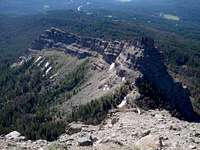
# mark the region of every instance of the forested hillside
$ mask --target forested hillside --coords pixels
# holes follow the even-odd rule
[[[1,72],[0,77],[0,121],[0,134],[4,134],[14,130],[20,131],[30,139],[39,139],[39,138],[51,140],[54,140],[63,132],[66,124],[62,121],[70,120],[72,118],[59,118],[59,115],[53,114],[50,109],[55,102],[58,103],[60,97],[65,98],[70,98],[75,92],[77,86],[81,83],[84,78],[86,67],[87,62],[85,62],[67,74],[62,82],[58,84],[54,85],[48,80],[49,76],[44,76],[43,70],[34,63],[34,58],[30,58],[23,66],[11,67],[10,63],[1,64],[0,69]]]

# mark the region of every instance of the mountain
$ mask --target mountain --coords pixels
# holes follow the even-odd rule
[[[177,82],[174,82],[172,77],[167,73],[167,68],[163,64],[163,60],[160,53],[158,49],[155,48],[154,41],[153,39],[144,37],[138,40],[127,41],[106,41],[99,39],[84,37],[80,37],[76,35],[65,32],[61,30],[54,28],[49,29],[51,30],[46,30],[45,33],[40,36],[38,40],[35,40],[31,49],[36,50],[50,49],[55,48],[60,51],[64,51],[64,53],[83,59],[88,57],[100,55],[101,60],[94,60],[98,62],[94,64],[97,70],[103,71],[109,69],[106,66],[110,65],[111,76],[114,80],[108,78],[104,75],[105,84],[103,89],[106,88],[118,87],[114,83],[121,78],[123,82],[127,81],[138,86],[142,85],[148,81],[155,89],[159,90],[160,94],[167,100],[170,105],[178,110],[185,118],[193,120],[192,113],[192,107],[190,103],[189,92],[183,88],[181,84]],[[92,82],[86,83],[87,87],[92,86],[94,91],[99,94],[98,89],[94,89],[95,86],[99,88],[103,85],[92,85]],[[87,95],[86,99],[88,100],[93,97],[87,94]],[[83,94],[81,93],[82,102],[84,101],[84,97],[82,97]],[[111,71],[114,67],[116,70]],[[99,71],[97,75],[100,75]],[[95,75],[94,71],[92,74]],[[116,72],[113,74],[112,72]],[[96,99],[94,95],[94,99]]]
[[[128,104],[133,107],[139,107],[145,110],[159,108],[164,108],[170,111],[171,114],[188,121],[199,122],[199,117],[193,110],[188,89],[179,82],[175,81],[169,74],[163,62],[162,56],[159,51],[154,45],[154,40],[150,38],[144,37],[132,40],[108,41],[102,39],[80,36],[55,28],[51,28],[43,33],[32,43],[32,47],[28,50],[25,56],[21,56],[17,62],[11,65],[7,71],[3,71],[0,79],[1,87],[1,98],[0,123],[1,133],[4,134],[13,130],[17,130],[30,139],[36,140],[41,138],[49,140],[54,140],[63,132],[67,122],[76,121],[81,121],[91,124],[99,124],[106,116],[109,111],[114,108]]]
[[[194,99],[194,104],[196,108],[199,108],[199,85],[200,81],[199,70],[199,41],[198,26],[194,24],[184,22],[176,26],[177,22],[163,19],[163,20],[157,19],[150,23],[146,21],[150,18],[143,16],[134,20],[130,20],[131,17],[125,13],[109,11],[104,10],[104,11],[99,10],[91,15],[89,15],[85,12],[78,12],[77,9],[75,11],[69,10],[51,11],[44,14],[40,14],[24,16],[20,16],[0,15],[0,27],[1,31],[0,42],[0,57],[1,65],[14,62],[18,57],[26,53],[26,50],[31,46],[31,42],[46,29],[54,26],[64,30],[86,36],[106,39],[107,40],[132,40],[137,37],[148,36],[154,39],[156,45],[162,52],[164,56],[164,61],[168,68],[171,75],[175,78],[181,81],[184,85],[188,87],[191,92],[191,95]],[[109,18],[110,14],[112,14],[113,18]]]
[[[181,0],[177,1],[167,0],[110,0],[106,1],[98,0],[61,0],[59,3],[53,0],[32,0],[28,1],[22,0],[15,1],[9,0],[1,0],[0,5],[0,124],[0,149],[133,149],[168,149],[199,149],[200,98],[200,64],[199,60],[200,56],[199,15],[199,2]]]

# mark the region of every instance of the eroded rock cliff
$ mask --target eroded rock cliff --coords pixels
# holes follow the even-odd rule
[[[60,51],[64,51],[65,53],[79,58],[80,59],[88,57],[94,57],[101,61],[93,63],[97,66],[101,68],[101,72],[108,72],[108,74],[104,77],[109,79],[109,84],[101,83],[105,85],[101,85],[95,84],[99,87],[103,86],[103,87],[107,86],[111,88],[120,83],[120,82],[127,81],[132,83],[133,88],[138,86],[142,81],[147,80],[157,89],[161,92],[163,100],[167,103],[171,105],[172,109],[176,109],[184,118],[190,121],[199,121],[199,117],[194,113],[191,103],[190,98],[190,94],[188,90],[182,86],[181,82],[174,81],[167,71],[167,69],[162,60],[162,57],[158,49],[155,48],[154,44],[154,40],[146,37],[137,40],[131,41],[106,41],[99,39],[78,36],[74,34],[68,33],[56,28],[51,28],[50,30],[46,30],[33,44],[32,49],[39,50],[48,49],[46,50],[56,49]],[[111,68],[108,69],[109,64]],[[122,81],[119,81],[120,78]]]

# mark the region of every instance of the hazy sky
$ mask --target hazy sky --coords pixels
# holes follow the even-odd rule
[[[118,0],[116,1],[125,2],[129,2],[133,0]]]

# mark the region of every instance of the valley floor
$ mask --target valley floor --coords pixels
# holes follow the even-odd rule
[[[66,129],[66,133],[60,136],[58,140],[53,142],[49,142],[41,140],[35,141],[18,141],[17,137],[13,137],[13,139],[9,139],[5,137],[0,137],[0,150],[22,150],[26,149],[31,150],[66,150],[64,149],[73,150],[139,150],[156,150],[160,149],[165,150],[200,150],[200,124],[196,123],[191,123],[184,121],[179,120],[173,117],[166,111],[152,110],[138,113],[138,111],[133,109],[127,109],[129,110],[117,111],[113,112],[109,114],[106,120],[101,124],[96,126],[88,125],[84,125],[80,123],[71,123]]]

